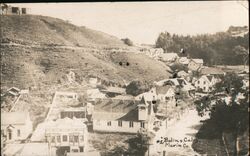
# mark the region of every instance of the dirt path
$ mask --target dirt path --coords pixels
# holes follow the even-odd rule
[[[196,156],[200,155],[194,151],[191,146],[196,134],[201,126],[202,123],[200,121],[205,119],[208,117],[202,117],[198,116],[196,110],[190,110],[184,114],[180,119],[179,121],[178,121],[170,127],[169,126],[166,132],[165,130],[165,134],[164,136],[164,131],[158,133],[155,138],[153,142],[157,142],[157,140],[163,141],[163,144],[157,143],[153,145],[150,149],[151,154],[149,155],[163,155],[163,150],[165,150],[165,155],[168,156],[193,156],[198,155]]]

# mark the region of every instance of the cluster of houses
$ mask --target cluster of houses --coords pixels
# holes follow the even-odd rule
[[[4,3],[0,3],[0,15],[24,15],[29,13],[30,9],[28,8],[20,7],[16,7],[9,5],[8,5]]]
[[[158,81],[155,81],[150,89],[136,96],[128,95],[125,88],[116,83],[96,77],[90,77],[87,79],[88,83],[88,88],[86,92],[87,97],[83,103],[80,103],[79,98],[84,94],[72,92],[55,92],[53,100],[50,109],[45,120],[36,127],[34,131],[30,117],[28,112],[24,111],[14,111],[10,109],[1,113],[1,142],[2,140],[1,148],[3,155],[10,155],[14,152],[24,156],[28,153],[34,155],[47,155],[51,156],[62,155],[69,156],[100,155],[100,153],[88,147],[89,133],[107,132],[136,134],[141,129],[146,129],[157,134],[157,129],[166,129],[166,124],[169,120],[167,112],[159,111],[159,107],[174,108],[179,106],[181,100],[186,97],[194,98],[198,95],[206,94],[213,91],[215,84],[220,81],[219,75],[224,74],[224,72],[218,68],[208,67],[203,66],[203,59],[189,59],[186,57],[179,57],[174,53],[165,53],[159,52],[155,58],[159,59],[164,62],[172,63],[177,62],[186,66],[190,70],[187,72],[183,70],[177,72],[176,76]],[[17,103],[18,97],[24,94],[29,94],[28,90],[23,90],[13,87],[4,92],[0,97],[12,96],[14,103]],[[65,77],[69,83],[75,83],[75,72],[69,71]],[[244,73],[239,73],[243,78],[244,87],[249,87],[249,76]],[[200,76],[194,76],[191,71],[198,71]],[[30,146],[35,148],[28,148]]]

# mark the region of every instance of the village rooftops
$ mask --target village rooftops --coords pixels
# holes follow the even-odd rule
[[[28,112],[1,112],[1,125],[8,125],[21,124],[25,124],[27,119],[29,118],[28,114],[29,116]]]

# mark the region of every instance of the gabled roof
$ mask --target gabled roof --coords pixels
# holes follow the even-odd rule
[[[26,121],[28,117],[29,119],[29,115],[28,112],[1,112],[1,125],[11,125],[22,124],[26,124]]]
[[[180,85],[184,84],[185,86],[187,84],[185,80],[180,78],[177,78],[177,80]]]
[[[167,86],[156,86],[156,94],[166,94],[171,87],[170,85],[165,85]]]
[[[211,81],[213,77],[214,76],[207,75],[203,75],[197,80],[202,79],[204,79],[210,83],[211,83]]]
[[[150,105],[146,100],[145,102],[144,98],[143,96],[141,101],[123,100],[112,100],[108,99],[104,101],[98,102],[95,104],[94,105],[93,119],[98,120],[114,120],[133,121],[138,121],[138,105],[142,105],[143,104],[148,107]],[[148,109],[149,112],[152,110]]]
[[[214,76],[209,75],[207,76],[206,76],[210,82],[212,81],[213,77]]]

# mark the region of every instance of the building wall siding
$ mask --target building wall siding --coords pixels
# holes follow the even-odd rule
[[[141,122],[133,122],[133,127],[130,127],[130,121],[122,121],[122,126],[118,126],[118,122],[117,120],[113,121],[99,120],[93,120],[93,130],[96,131],[113,132],[117,132],[132,133],[136,133],[142,128],[141,126]],[[144,123],[144,127],[147,128],[148,124],[149,123]],[[111,122],[111,125],[109,126],[106,124],[109,122]]]

